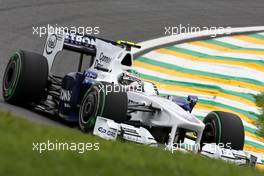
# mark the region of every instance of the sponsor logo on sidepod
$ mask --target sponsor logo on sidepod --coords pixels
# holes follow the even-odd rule
[[[71,98],[71,92],[68,90],[66,90],[62,89],[61,91],[60,98],[62,101],[66,101],[69,102]]]
[[[103,54],[105,53],[101,52],[99,58],[100,62],[109,63],[111,62],[112,58],[105,55]]]

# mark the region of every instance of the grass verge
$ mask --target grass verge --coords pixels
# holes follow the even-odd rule
[[[116,175],[127,175],[125,176],[135,175],[154,176],[159,175],[206,176],[241,175],[245,176],[254,175],[263,175],[263,172],[247,167],[240,167],[217,160],[214,160],[196,155],[177,152],[173,154],[167,151],[137,144],[119,141],[106,141],[91,135],[81,133],[80,131],[73,129],[47,126],[33,123],[24,119],[15,117],[11,113],[0,112],[0,134],[2,134],[0,141],[0,175],[25,175],[29,176],[42,175],[105,175],[109,176]],[[47,142],[48,140],[53,142],[82,143],[99,143],[100,150],[96,151],[87,151],[83,153],[79,153],[76,151],[44,151],[41,153],[38,151],[33,151],[33,143],[40,142]]]
[[[262,112],[259,116],[257,123],[259,127],[259,133],[263,138],[264,136],[264,92],[256,96],[255,97],[257,106],[259,106],[260,107]]]

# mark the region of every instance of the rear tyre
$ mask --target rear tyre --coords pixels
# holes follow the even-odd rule
[[[208,114],[203,121],[205,125],[205,127],[202,138],[202,144],[207,143],[214,143],[224,145],[225,148],[230,148],[230,147],[235,150],[243,150],[244,142],[244,129],[242,121],[237,115],[231,113],[218,111],[213,111]]]
[[[126,121],[127,117],[128,100],[126,92],[118,91],[114,90],[114,85],[107,83],[102,82],[98,82],[90,87],[87,91],[82,100],[79,112],[79,125],[82,131],[86,132],[89,131],[93,130],[96,120],[97,116],[99,116],[114,120],[115,122],[120,123]]]
[[[48,75],[48,65],[47,60],[44,56],[31,52],[27,51],[19,50],[11,56],[4,73],[2,90],[4,100],[9,103],[14,104],[18,104],[39,103],[41,99],[45,96],[45,90],[47,85]]]

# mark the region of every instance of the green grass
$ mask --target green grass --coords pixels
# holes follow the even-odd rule
[[[178,152],[173,154],[158,148],[154,148],[137,144],[119,141],[107,141],[81,132],[75,129],[48,126],[37,124],[22,118],[18,118],[9,113],[0,112],[0,175],[4,176],[21,175],[33,176],[38,175],[72,175],[102,175],[106,176],[119,175],[137,175],[152,176],[161,175],[202,176],[244,175],[263,175],[263,172],[247,167],[240,167],[217,160],[207,158],[192,154],[187,154]],[[96,151],[90,151],[80,154],[75,151],[46,151],[40,154],[38,151],[32,151],[32,143],[41,142],[52,141],[65,142],[69,143],[73,142],[82,143],[86,142],[99,143],[100,150]]]
[[[264,136],[264,92],[260,94],[256,96],[255,95],[256,103],[261,109],[262,113],[259,115],[257,123],[258,124],[260,128],[259,133],[261,136]]]

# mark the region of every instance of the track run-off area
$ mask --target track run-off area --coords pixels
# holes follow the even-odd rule
[[[264,91],[264,33],[256,33],[252,34],[228,36],[188,42],[157,49],[149,52],[137,58],[134,63],[135,69],[143,79],[153,82],[159,86],[161,95],[175,95],[185,97],[189,95],[195,95],[200,98],[192,113],[201,120],[211,111],[217,110],[231,112],[236,114],[242,119],[245,130],[245,143],[244,150],[259,154],[257,155],[262,157],[264,164],[264,138],[258,135],[257,131],[256,122],[260,113],[260,109],[256,106],[254,96]]]

